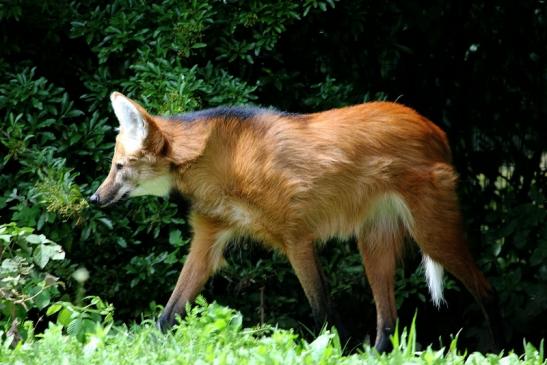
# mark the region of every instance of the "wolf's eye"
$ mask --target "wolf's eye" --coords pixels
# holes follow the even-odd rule
[[[123,168],[123,164],[121,163],[116,163],[116,166],[117,170],[121,170]]]

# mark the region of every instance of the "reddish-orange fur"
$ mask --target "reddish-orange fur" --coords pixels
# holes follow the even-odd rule
[[[143,108],[132,102],[150,127],[141,150],[126,154],[119,137],[113,162],[124,161],[128,168],[141,169],[145,163],[148,175],[171,174],[174,188],[191,200],[194,235],[189,256],[162,318],[162,325],[169,325],[187,302],[193,300],[208,278],[221,264],[224,245],[229,238],[249,236],[285,253],[292,265],[319,321],[333,318],[325,287],[325,281],[317,260],[314,243],[333,237],[356,237],[377,307],[378,319],[377,349],[386,349],[387,334],[393,328],[396,317],[394,290],[394,273],[406,233],[413,237],[423,252],[442,265],[462,282],[479,301],[489,295],[490,286],[473,261],[465,243],[455,188],[456,174],[451,164],[451,154],[444,131],[413,110],[396,103],[376,102],[305,115],[288,115],[271,111],[262,111],[248,120],[222,116],[185,123],[149,115]],[[412,215],[405,220],[400,217],[385,221],[376,210],[386,196],[396,196]],[[97,194],[104,194],[116,172],[114,168]]]

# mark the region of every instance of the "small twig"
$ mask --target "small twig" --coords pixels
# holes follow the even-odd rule
[[[260,324],[263,325],[264,325],[265,319],[265,313],[264,292],[265,288],[263,285],[260,289]]]
[[[47,289],[53,286],[51,285],[46,285],[46,286],[42,288],[35,294],[29,297],[22,297],[21,299],[15,300],[12,302],[15,304],[21,304],[26,309],[24,310],[28,310],[25,304],[25,302],[31,301],[33,299],[39,295]]]
[[[8,337],[12,336],[12,340],[10,344],[11,348],[15,347],[22,339],[19,333],[18,328],[19,322],[17,318],[13,320],[9,330],[8,329],[7,335]]]

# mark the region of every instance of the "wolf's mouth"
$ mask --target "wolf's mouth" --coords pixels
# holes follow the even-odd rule
[[[100,206],[103,207],[105,207],[113,204],[121,200],[123,200],[129,197],[130,193],[130,191],[127,191],[122,194],[119,193],[121,193],[119,190],[118,192],[114,197],[110,197],[103,202],[103,201],[100,202]]]
[[[109,200],[105,202],[103,202],[105,203],[101,202],[100,207],[103,208],[108,206],[116,202],[113,200]]]

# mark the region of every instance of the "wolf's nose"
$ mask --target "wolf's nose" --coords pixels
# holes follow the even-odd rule
[[[96,194],[94,194],[89,197],[89,202],[93,204],[98,204],[100,200],[98,195]]]

